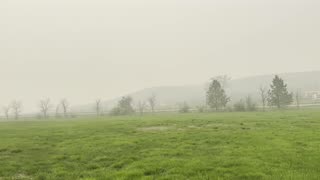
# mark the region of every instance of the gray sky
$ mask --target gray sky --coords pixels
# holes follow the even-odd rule
[[[0,0],[0,106],[9,103],[13,99],[23,100],[26,109],[35,106],[38,99],[49,97],[56,102],[65,96],[74,104],[88,103],[99,97],[107,99],[147,87],[169,85],[199,84],[216,75],[227,74],[235,78],[252,75],[285,72],[320,70],[319,44],[320,40],[320,0],[315,0],[127,0]]]

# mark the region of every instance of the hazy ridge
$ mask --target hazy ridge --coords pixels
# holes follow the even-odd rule
[[[140,101],[144,101],[153,94],[156,94],[158,107],[162,108],[177,107],[180,103],[186,102],[191,105],[203,105],[205,101],[205,97],[206,85],[208,83],[203,82],[202,84],[179,86],[169,86],[155,87],[143,89],[139,91],[124,95],[125,96],[131,96],[134,100],[134,104]],[[275,74],[270,74],[268,75],[254,76],[243,78],[230,80],[228,84],[227,91],[228,95],[231,97],[232,101],[236,101],[249,95],[255,99],[259,98],[259,90],[260,86],[269,87],[270,84]],[[320,91],[320,71],[312,71],[308,72],[284,73],[278,74],[285,80],[288,85],[289,90],[293,92],[300,90],[302,93],[306,91]],[[104,102],[105,108],[109,109],[113,107],[121,97],[118,97]],[[82,111],[92,110],[93,104],[76,107]]]

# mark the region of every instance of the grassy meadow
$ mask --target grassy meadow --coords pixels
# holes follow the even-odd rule
[[[320,110],[307,110],[291,111],[239,113],[168,114],[124,117],[108,117],[94,118],[35,120],[4,122],[0,122],[0,179],[85,179],[89,180],[100,179],[222,179],[304,179],[308,180],[320,179]]]

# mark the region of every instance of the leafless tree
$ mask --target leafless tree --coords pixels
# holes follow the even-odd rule
[[[147,105],[146,102],[142,101],[139,101],[137,107],[138,105],[138,110],[140,114],[140,115],[144,115],[143,114]]]
[[[154,93],[152,96],[148,98],[148,103],[151,109],[152,113],[154,113],[156,104],[156,97]]]
[[[20,114],[22,110],[22,103],[18,101],[16,101],[16,100],[12,102],[11,107],[13,111],[15,119],[19,119]]]
[[[64,117],[67,117],[70,104],[69,103],[67,99],[62,99],[60,103],[60,104],[62,108]]]
[[[262,106],[263,108],[263,110],[264,112],[267,104],[268,93],[268,89],[265,87],[261,86],[259,90],[260,95],[261,99]]]
[[[4,106],[3,109],[4,114],[7,120],[9,119],[9,115],[11,108],[10,106]]]
[[[302,95],[301,97],[301,91],[299,90],[297,90],[295,94],[295,99],[297,108],[300,109],[301,99]]]
[[[50,99],[43,99],[45,100],[40,100],[39,105],[40,111],[43,115],[44,118],[47,118],[48,116],[48,112],[52,107],[50,103]]]
[[[95,108],[97,116],[100,116],[101,115],[102,105],[101,99],[97,99],[95,102]]]

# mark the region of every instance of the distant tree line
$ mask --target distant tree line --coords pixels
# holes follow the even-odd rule
[[[121,99],[120,99],[117,106],[112,109],[110,113],[112,115],[130,115],[136,113],[136,111],[133,105],[133,101],[132,97],[128,96],[126,96]],[[137,110],[140,115],[143,115],[148,107],[149,107],[152,113],[155,113],[156,103],[156,96],[157,95],[153,94],[145,101],[139,101],[137,105]]]
[[[7,106],[2,107],[4,115],[6,119],[9,119],[11,114],[12,114],[14,119],[19,119],[21,115],[22,111],[22,102],[20,101],[14,100],[12,103]],[[40,102],[38,104],[38,105],[40,116],[45,119],[49,117],[49,112],[52,110],[53,106],[49,98],[38,101]],[[57,104],[55,113],[56,117],[61,117],[60,114],[60,108],[62,111],[63,117],[68,117],[69,109],[70,104],[69,103],[67,99],[62,99],[58,105]]]
[[[279,109],[284,108],[291,104],[293,101],[293,93],[290,93],[283,79],[276,75],[272,81],[269,89],[265,87],[260,87],[259,92],[262,106],[262,110],[265,111],[267,106],[271,107],[275,107]],[[218,79],[213,79],[207,91],[206,103],[210,110],[214,110],[217,111],[222,110],[226,110],[227,104],[230,102],[230,98],[226,94],[226,92],[221,83]],[[257,103],[254,102],[252,97],[249,94],[248,96],[234,103],[233,108],[234,111],[257,111]],[[295,96],[295,100],[298,108],[300,107],[301,94],[298,91]],[[203,111],[203,109],[200,110]],[[225,80],[224,83],[225,85]]]
[[[226,76],[219,76],[212,79],[206,91],[206,106],[197,106],[196,109],[198,112],[219,111],[256,111],[258,108],[257,104],[250,95],[247,96],[233,103],[233,106],[228,106],[232,99],[227,94],[226,89],[228,86],[228,80],[231,80]],[[298,90],[295,94],[288,91],[287,84],[277,74],[272,81],[269,88],[262,86],[258,89],[260,100],[261,98],[261,107],[262,111],[266,111],[267,107],[274,107],[280,109],[284,108],[296,101],[297,108],[300,108],[301,96],[301,92]],[[156,112],[157,99],[155,94],[153,94],[144,101],[139,101],[134,107],[133,98],[129,96],[122,97],[114,108],[111,108],[110,115],[131,115],[137,113],[142,115],[149,110],[152,114]],[[22,102],[15,100],[9,105],[3,107],[4,118],[9,119],[11,113],[14,119],[19,119],[22,111]],[[70,117],[70,102],[64,97],[55,108],[55,117]],[[38,105],[41,118],[48,118],[54,107],[49,98],[40,100]],[[104,114],[101,99],[97,99],[94,104],[94,108],[96,116],[100,116]],[[183,113],[190,113],[192,108],[185,102],[179,106],[178,112]]]
[[[233,104],[233,108],[227,105],[231,102],[231,98],[227,94],[226,89],[228,85],[228,81],[231,79],[226,76],[219,76],[212,79],[210,83],[206,92],[206,106],[197,106],[196,109],[198,112],[217,111],[254,111],[258,110],[258,104],[254,100],[251,95],[246,96],[245,98],[241,99]],[[289,105],[293,102],[293,93],[288,92],[287,86],[284,82],[279,76],[275,76],[270,85],[269,89],[265,87],[261,86],[258,91],[261,99],[262,111],[265,111],[267,107],[275,107],[279,109],[284,108]],[[130,96],[121,98],[116,107],[111,110],[111,115],[128,115],[136,113],[136,112],[133,106],[133,100]],[[155,112],[156,96],[152,95],[145,101],[139,101],[137,105],[137,112],[142,116],[148,107],[153,114]],[[191,108],[186,101],[179,106],[178,112],[183,113],[187,113],[191,112]],[[297,107],[301,105],[299,103],[300,101],[301,95],[297,93],[295,97],[297,103]]]

